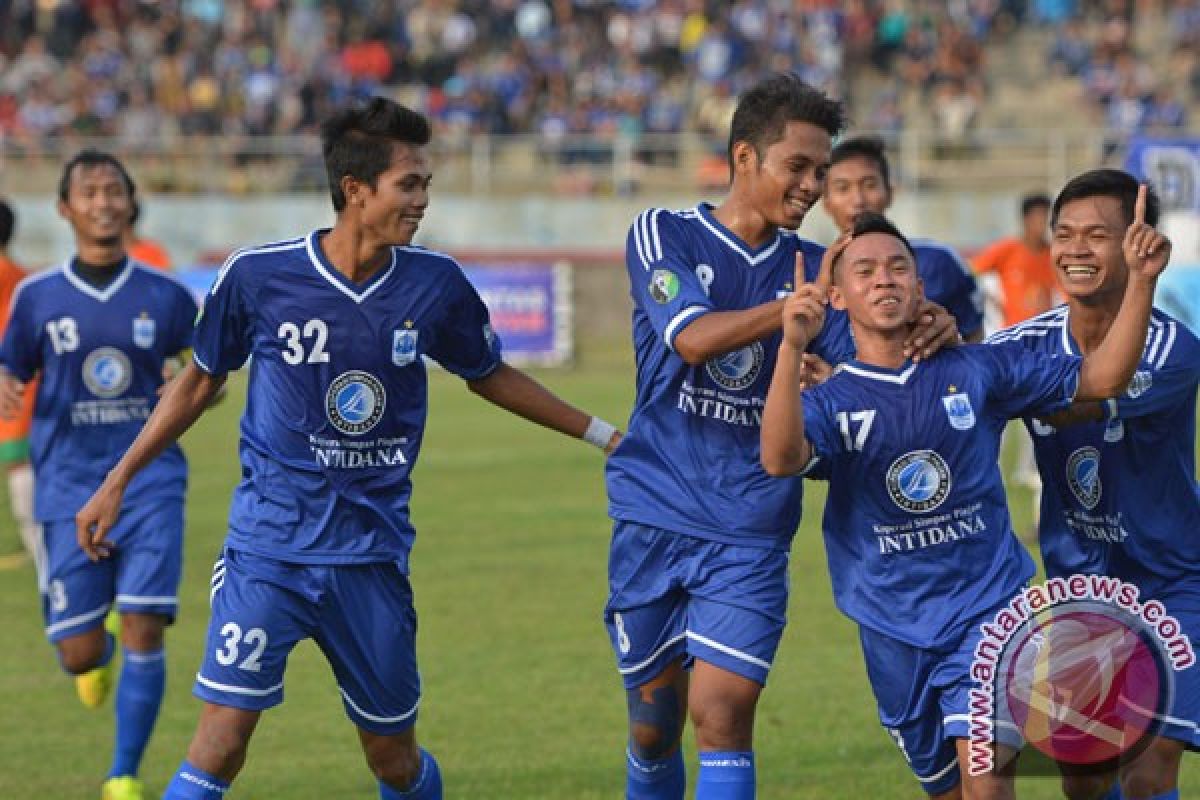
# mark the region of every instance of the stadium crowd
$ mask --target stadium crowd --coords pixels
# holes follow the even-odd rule
[[[987,44],[1021,26],[1051,25],[1056,31],[1048,65],[1079,79],[1115,131],[1128,132],[1147,127],[1181,127],[1200,86],[1200,1],[1156,0],[1136,4],[1146,13],[1168,15],[1172,74],[1156,78],[1131,47],[1135,0],[849,0],[739,0],[731,3],[706,0],[287,0],[48,0],[0,0],[0,141],[31,149],[44,137],[115,137],[130,151],[185,135],[282,135],[314,132],[316,121],[347,99],[387,90],[433,117],[441,138],[470,133],[537,133],[552,143],[568,134],[723,132],[737,95],[766,70],[787,68],[849,103],[858,126],[886,132],[906,124],[902,93],[919,90],[938,128],[954,134],[972,126],[988,91],[983,69]],[[871,70],[877,77],[869,96],[852,97],[857,77]]]

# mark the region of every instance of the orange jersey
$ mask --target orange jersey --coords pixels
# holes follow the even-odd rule
[[[128,246],[127,251],[130,258],[142,264],[162,270],[169,270],[171,266],[169,253],[162,246],[153,240],[143,238]]]
[[[0,255],[0,337],[7,327],[12,298],[18,283],[29,274],[8,258]],[[27,438],[30,430],[36,386],[32,381],[25,392],[22,408],[17,417],[11,420],[0,419],[0,443],[17,442]]]
[[[1053,305],[1057,288],[1055,275],[1052,266],[1049,247],[1036,251],[1030,249],[1022,239],[1009,238],[995,242],[978,253],[972,261],[975,270],[979,273],[995,272],[999,278],[1003,295],[1004,326],[1011,326],[1047,310]]]

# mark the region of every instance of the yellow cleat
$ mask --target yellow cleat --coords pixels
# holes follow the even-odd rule
[[[104,702],[112,689],[115,653],[106,665],[91,670],[83,674],[76,676],[75,681],[77,694],[82,704],[89,709],[99,708]],[[118,635],[120,622],[118,615],[114,608],[107,614],[104,625],[105,630],[114,636]]]
[[[120,776],[107,779],[104,783],[102,789],[102,800],[144,800],[144,789],[142,781],[132,776]]]

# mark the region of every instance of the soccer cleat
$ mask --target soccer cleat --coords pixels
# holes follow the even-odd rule
[[[107,779],[104,783],[102,789],[102,800],[144,800],[144,787],[142,781],[132,776],[118,776]]]
[[[82,704],[89,709],[94,709],[100,707],[110,693],[113,683],[114,655],[105,666],[98,667],[75,677],[75,681],[77,694]],[[105,620],[104,627],[107,632],[115,637],[119,631],[119,617],[115,609],[108,612]]]

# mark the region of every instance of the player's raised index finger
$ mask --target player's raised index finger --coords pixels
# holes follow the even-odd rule
[[[1135,203],[1134,214],[1134,225],[1145,224],[1147,199],[1147,185],[1144,183],[1140,183]]]
[[[798,291],[801,286],[807,283],[804,255],[802,251],[797,251],[795,255],[794,270],[794,275],[793,290]]]

